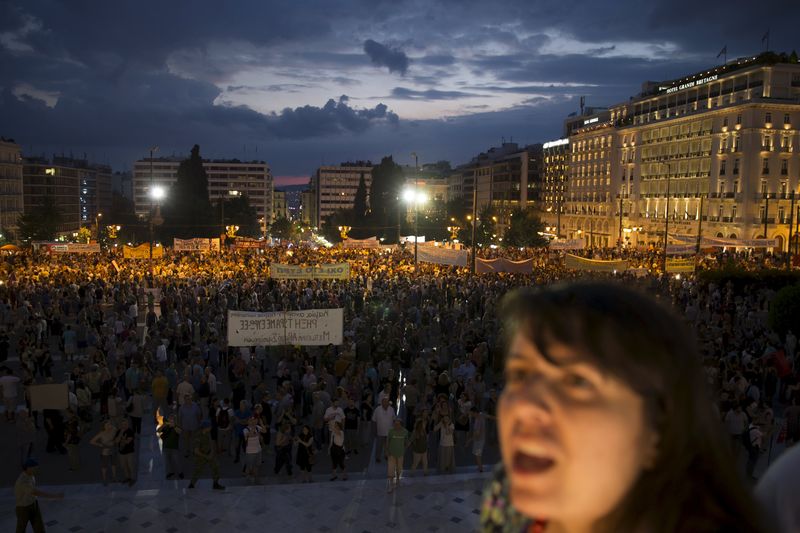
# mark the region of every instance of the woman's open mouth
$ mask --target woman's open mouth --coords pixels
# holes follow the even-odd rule
[[[512,467],[515,473],[524,474],[541,474],[546,472],[555,466],[555,461],[548,457],[533,455],[518,451],[513,455]]]

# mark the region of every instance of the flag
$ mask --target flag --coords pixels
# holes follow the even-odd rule
[[[721,50],[716,57],[716,58],[720,58],[719,57],[727,54],[727,45],[725,45]]]
[[[767,30],[764,35],[763,35],[761,40],[762,44],[768,43],[769,38],[770,30]]]

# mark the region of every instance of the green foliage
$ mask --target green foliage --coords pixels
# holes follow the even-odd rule
[[[18,219],[18,223],[20,240],[25,242],[41,240],[42,241],[49,241],[55,239],[58,233],[59,226],[62,221],[62,213],[51,196],[45,196],[41,205],[28,210]]]
[[[362,172],[354,200],[353,215],[358,219],[362,219],[366,215],[368,210],[367,201],[367,189],[364,175]]]
[[[548,240],[539,233],[544,231],[543,223],[531,210],[523,209],[515,209],[511,214],[509,226],[503,237],[504,243],[509,246],[520,247],[539,247],[547,245]]]
[[[772,302],[769,313],[769,324],[772,329],[783,337],[789,329],[797,329],[797,317],[800,316],[800,285],[797,284],[784,287],[777,292]]]
[[[93,230],[88,227],[84,226],[79,229],[77,237],[77,242],[84,243],[88,244],[94,236]]]
[[[262,232],[260,227],[258,214],[254,206],[250,206],[248,195],[242,195],[225,200],[218,201],[215,207],[215,219],[220,222],[217,226],[217,234],[225,233],[225,226],[232,225],[238,225],[239,229],[236,235],[257,238],[262,236]]]
[[[296,227],[291,221],[284,217],[280,217],[274,221],[270,227],[270,233],[272,237],[285,240],[292,240],[296,235]]]
[[[121,230],[117,233],[117,237],[120,242],[131,242],[138,243],[148,241],[149,237],[148,232],[149,230],[147,221],[141,222],[136,215],[135,211],[135,207],[132,201],[117,192],[113,192],[111,207],[110,212],[104,213],[103,222],[106,226],[111,225],[121,225]]]
[[[487,205],[482,208],[478,216],[478,225],[476,229],[476,241],[478,245],[487,246],[494,243],[496,239],[496,227],[495,222],[492,218],[496,216],[494,211],[491,206]]]
[[[177,181],[170,191],[162,210],[165,222],[163,226],[162,233],[168,241],[173,237],[185,238],[213,236],[218,228],[217,224],[213,224],[212,209],[208,194],[208,179],[201,158],[198,145],[194,145],[189,158],[181,162],[177,174]]]
[[[370,193],[370,215],[367,219],[365,231],[380,238],[385,237],[388,242],[396,242],[398,221],[401,214],[401,204],[400,193],[404,181],[401,167],[394,162],[390,155],[382,159],[380,164],[374,167],[372,173],[372,183]]]

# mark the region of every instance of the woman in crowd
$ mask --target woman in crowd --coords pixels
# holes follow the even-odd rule
[[[108,469],[111,468],[112,478],[115,483],[117,478],[116,470],[116,466],[113,460],[113,453],[117,438],[118,431],[110,420],[105,422],[102,430],[91,439],[90,444],[100,448],[101,464],[101,472],[103,483],[106,486],[108,482]]]
[[[301,473],[301,482],[306,483],[311,481],[311,473],[315,458],[314,438],[310,426],[305,424],[295,439],[297,444],[296,463]]]
[[[341,472],[343,481],[348,479],[345,467],[345,456],[344,439],[345,441],[344,432],[341,423],[337,421],[333,423],[333,428],[331,432],[329,447],[329,451],[332,463],[332,476],[329,480],[333,481],[338,478],[337,469]]]
[[[506,301],[508,348],[506,363],[506,385],[498,409],[502,464],[488,488],[482,516],[483,531],[645,532],[766,532],[750,494],[737,475],[729,447],[712,408],[694,341],[682,322],[646,296],[621,287],[598,283],[555,286],[541,291],[521,290]]]

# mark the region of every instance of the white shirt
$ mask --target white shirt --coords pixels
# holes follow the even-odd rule
[[[210,373],[207,377],[207,382],[209,386],[210,393],[212,394],[216,394],[217,390],[217,380],[214,374]]]
[[[165,363],[167,360],[167,352],[165,344],[161,344],[157,347],[156,352],[156,359],[161,363]]]
[[[344,419],[344,413],[342,407],[335,407],[332,405],[327,408],[324,414],[324,419],[327,421],[330,431],[333,432],[335,423],[338,422],[343,423]]]
[[[372,421],[376,422],[377,430],[377,435],[380,437],[386,437],[393,424],[394,419],[396,415],[394,409],[389,405],[385,410],[382,406],[378,406],[373,412]]]
[[[440,446],[454,446],[454,426],[452,423],[446,426],[442,423],[436,425],[440,430]]]
[[[248,427],[244,429],[243,433],[246,441],[246,453],[250,454],[259,453],[262,449],[259,436],[264,429],[260,426],[256,425],[255,428]]]

